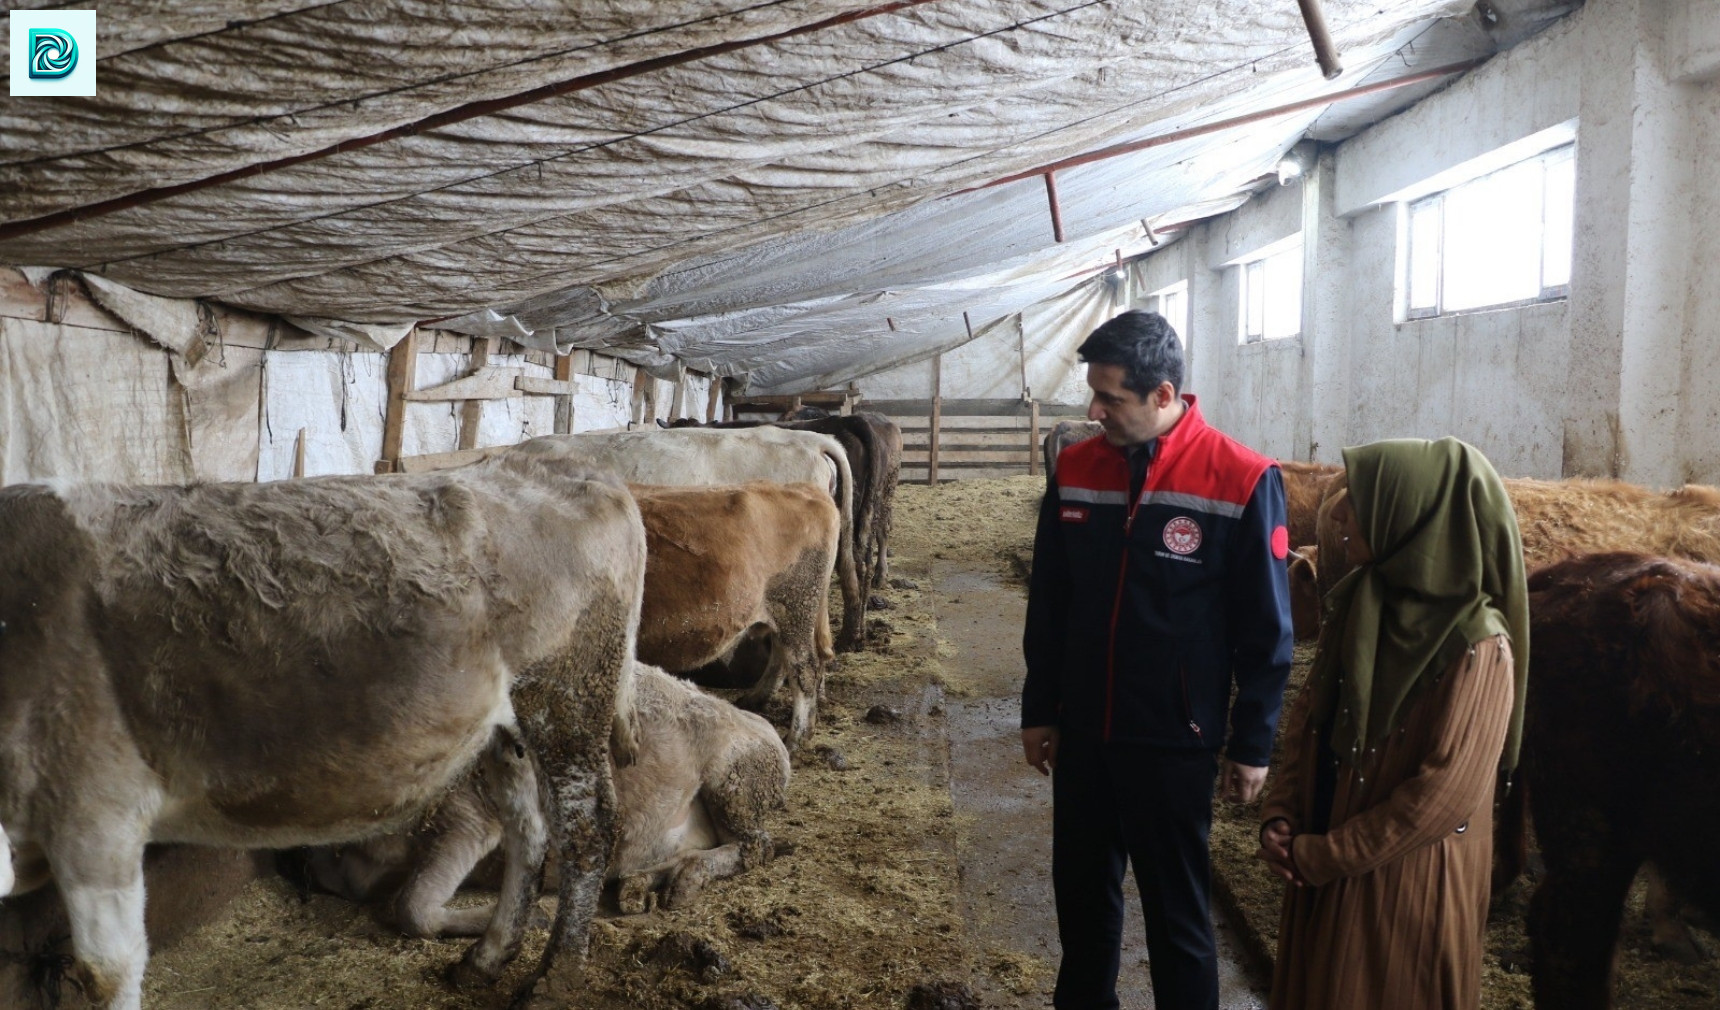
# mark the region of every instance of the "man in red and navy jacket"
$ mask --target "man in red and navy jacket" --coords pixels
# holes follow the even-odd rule
[[[1097,328],[1079,348],[1093,395],[1088,414],[1104,434],[1064,449],[1049,484],[1038,521],[1024,644],[1027,672],[1022,698],[1022,739],[1028,763],[1053,777],[1053,878],[1063,956],[1053,999],[1059,1010],[1116,1009],[1125,862],[1132,864],[1141,893],[1156,1006],[1178,1010],[1217,1010],[1217,960],[1209,908],[1209,838],[1214,781],[1222,759],[1225,796],[1252,801],[1264,782],[1292,655],[1285,495],[1277,465],[1205,424],[1194,397],[1178,395],[1184,375],[1180,342],[1162,316],[1132,310]]]

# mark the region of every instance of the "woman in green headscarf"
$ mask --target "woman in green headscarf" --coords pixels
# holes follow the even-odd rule
[[[1322,513],[1353,570],[1330,590],[1313,670],[1286,723],[1285,756],[1263,811],[1261,857],[1292,885],[1286,894],[1270,1006],[1275,1010],[1472,1010],[1479,1005],[1483,934],[1487,913],[1496,771],[1514,768],[1521,726],[1528,646],[1525,575],[1516,520],[1499,476],[1479,451],[1453,438],[1389,440],[1344,451],[1348,488]],[[1341,561],[1322,550],[1324,565]]]

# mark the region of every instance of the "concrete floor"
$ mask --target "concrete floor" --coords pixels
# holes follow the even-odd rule
[[[943,662],[966,684],[978,685],[972,695],[945,701],[950,735],[950,785],[956,814],[972,827],[964,833],[958,853],[964,918],[981,952],[1014,952],[1040,958],[1047,967],[1038,992],[1023,997],[994,982],[985,972],[976,972],[981,999],[991,1007],[1049,1007],[1059,950],[1050,877],[1050,781],[1025,765],[1019,743],[1018,700],[1023,667],[1019,648],[1026,595],[1020,587],[950,561],[937,561],[932,568],[932,601],[940,635],[957,653]],[[1124,1009],[1154,1008],[1137,893],[1131,879],[1124,889],[1131,896],[1118,990]],[[1245,968],[1220,919],[1221,1003],[1225,1010],[1258,1010],[1266,1005],[1264,990]]]

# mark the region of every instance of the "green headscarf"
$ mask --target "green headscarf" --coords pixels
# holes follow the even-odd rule
[[[1410,439],[1384,441],[1344,450],[1351,505],[1375,559],[1346,575],[1328,594],[1326,617],[1311,675],[1317,725],[1332,725],[1330,744],[1337,757],[1350,763],[1396,728],[1411,704],[1468,646],[1502,632],[1510,637],[1515,666],[1515,701],[1501,766],[1508,771],[1517,765],[1529,655],[1528,607],[1523,555],[1515,515],[1499,475],[1478,450],[1450,436],[1437,441]]]

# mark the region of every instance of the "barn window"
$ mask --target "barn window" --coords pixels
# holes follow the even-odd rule
[[[1240,338],[1245,343],[1298,336],[1301,330],[1302,272],[1302,248],[1299,236],[1288,242],[1278,244],[1257,257],[1240,263]]]
[[[1187,304],[1187,281],[1180,281],[1172,285],[1153,292],[1147,296],[1144,306],[1148,311],[1155,312],[1164,317],[1178,336],[1180,341],[1186,346]]]
[[[1407,316],[1414,318],[1554,300],[1568,295],[1571,272],[1574,201],[1574,145],[1566,145],[1411,203],[1408,208]]]

